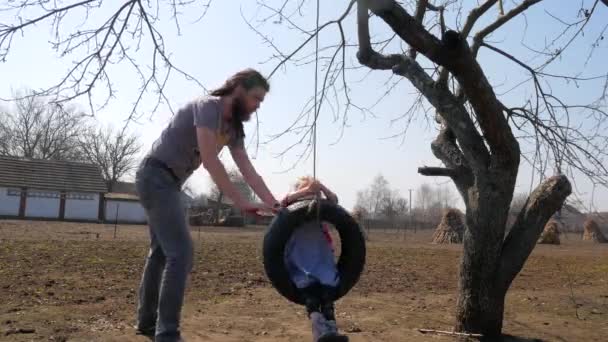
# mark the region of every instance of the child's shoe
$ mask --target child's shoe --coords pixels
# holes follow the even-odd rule
[[[338,333],[336,322],[332,320],[330,321],[326,320],[322,314],[317,312],[313,312],[310,316],[312,326],[313,338],[313,342],[348,342],[348,337],[344,335]]]

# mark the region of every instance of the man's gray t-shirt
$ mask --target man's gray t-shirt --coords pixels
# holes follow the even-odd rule
[[[226,145],[233,147],[240,147],[244,146],[243,137],[238,137],[236,132],[232,125],[223,123],[221,119],[222,107],[219,97],[206,96],[190,102],[178,110],[178,111],[153,145],[148,155],[164,162],[170,167],[175,175],[183,182],[198,168],[201,162],[200,160],[196,127],[206,127],[216,131],[216,138],[217,154]]]

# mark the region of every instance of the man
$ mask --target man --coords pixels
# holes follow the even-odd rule
[[[187,276],[192,267],[193,251],[192,241],[180,197],[181,186],[188,177],[202,164],[221,191],[231,199],[237,207],[246,212],[275,208],[279,205],[251,163],[244,146],[244,132],[243,125],[259,107],[269,89],[268,81],[258,72],[252,69],[245,69],[232,76],[218,89],[211,92],[210,96],[192,101],[180,109],[158,139],[142,162],[136,174],[136,183],[141,203],[147,212],[151,243],[140,285],[137,325],[138,333],[154,337],[159,342],[181,340],[179,325]],[[217,156],[226,144],[245,180],[265,204],[249,203],[231,182],[225,168]]]

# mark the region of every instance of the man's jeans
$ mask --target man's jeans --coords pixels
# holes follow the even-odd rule
[[[140,201],[146,211],[151,239],[150,250],[147,256],[139,291],[138,318],[137,327],[142,330],[149,330],[156,327],[155,341],[174,341],[179,340],[180,336],[179,324],[187,277],[192,268],[193,256],[193,246],[180,193],[180,187],[168,171],[152,166],[146,166],[144,161],[136,173],[136,186]]]

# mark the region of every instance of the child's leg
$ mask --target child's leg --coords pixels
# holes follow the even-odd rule
[[[332,286],[323,285],[321,288],[321,311],[324,316],[327,320],[336,321],[335,314],[334,300],[337,289]]]
[[[309,318],[313,312],[320,312],[321,308],[322,288],[319,283],[314,283],[300,289],[303,295],[305,300],[305,304],[307,311]]]
[[[305,297],[305,302],[308,314],[312,325],[313,341],[318,342],[347,342],[349,338],[344,335],[339,334],[336,326],[333,302],[335,288],[331,287],[323,286],[318,283],[315,283],[307,287],[300,289]]]

